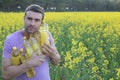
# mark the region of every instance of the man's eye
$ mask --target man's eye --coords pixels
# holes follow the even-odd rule
[[[35,21],[40,21],[40,19],[35,19]]]
[[[31,20],[33,19],[29,17],[26,19]]]

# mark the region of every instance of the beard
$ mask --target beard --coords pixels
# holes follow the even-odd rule
[[[32,26],[25,26],[25,31],[29,34],[34,34],[34,33],[39,31],[39,29],[37,29]]]

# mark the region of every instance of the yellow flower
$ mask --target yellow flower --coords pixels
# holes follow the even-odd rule
[[[115,48],[110,48],[110,51],[114,53],[115,53]]]
[[[70,65],[69,63],[68,69],[72,70],[73,66],[73,63],[72,65],[70,61]]]
[[[120,76],[120,68],[117,68],[119,69],[115,69],[117,70],[117,74],[116,74],[119,78]]]
[[[95,59],[93,56],[92,58],[88,59],[87,62],[94,63]]]
[[[100,46],[98,49],[98,52],[102,52],[103,50]]]
[[[76,45],[77,44],[77,40],[76,42],[73,38],[72,41],[72,45]]]
[[[77,74],[78,79],[80,76],[80,74]]]
[[[79,64],[77,63],[80,61],[79,57],[73,59],[73,63]]]
[[[110,78],[109,80],[114,80],[114,78]]]
[[[104,60],[104,64],[107,64],[105,65],[109,64],[109,61],[108,60]]]
[[[97,65],[96,67],[95,65],[92,69],[93,70],[91,71],[95,73],[98,69]]]
[[[72,57],[70,53],[68,52],[66,52],[65,61],[67,61],[71,60],[71,56]]]

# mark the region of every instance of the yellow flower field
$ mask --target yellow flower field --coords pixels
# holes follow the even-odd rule
[[[48,23],[50,32],[52,33],[55,41],[56,46],[58,50],[62,57],[62,61],[61,62],[58,66],[54,66],[50,63],[51,80],[120,80],[120,12],[46,12],[45,15],[45,22]],[[24,13],[12,13],[14,12],[6,13],[0,12],[0,56],[2,56],[3,45],[5,37],[11,33],[19,29],[24,29],[23,22]],[[0,59],[0,65],[1,63],[1,57]],[[1,67],[0,66],[0,70],[1,72]],[[1,77],[1,73],[0,74],[0,79]]]

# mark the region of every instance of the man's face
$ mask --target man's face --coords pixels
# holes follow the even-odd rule
[[[24,22],[25,30],[29,33],[34,33],[39,30],[42,20],[42,14],[40,13],[35,12],[31,11],[27,11],[25,17],[24,18]]]

